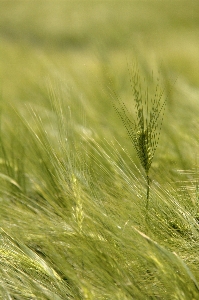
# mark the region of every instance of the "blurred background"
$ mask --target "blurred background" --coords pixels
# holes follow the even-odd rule
[[[35,0],[20,1],[0,0],[0,23],[1,79],[4,83],[14,84],[24,73],[24,69],[33,75],[35,71],[35,59],[43,61],[43,68],[45,59],[47,66],[53,65],[65,73],[85,71],[88,67],[96,69],[98,61],[108,62],[113,65],[114,71],[119,71],[122,66],[126,69],[126,59],[130,61],[132,56],[143,59],[152,64],[157,61],[178,74],[186,78],[191,84],[198,85],[199,71],[199,58],[198,54],[199,38],[199,2],[195,0],[160,0],[135,0],[129,1],[113,0],[109,1],[85,0],[80,1],[54,0],[39,1]],[[41,78],[43,78],[42,70],[40,70]]]

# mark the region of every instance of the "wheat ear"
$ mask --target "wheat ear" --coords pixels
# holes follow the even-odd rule
[[[150,193],[150,181],[149,172],[154,156],[156,150],[158,145],[162,123],[163,119],[166,100],[163,99],[164,90],[161,89],[158,81],[155,87],[155,91],[153,95],[149,97],[149,92],[147,88],[143,91],[141,84],[141,80],[140,75],[138,70],[134,67],[133,73],[129,69],[130,77],[130,81],[134,100],[135,116],[136,117],[132,118],[125,103],[114,93],[114,95],[117,99],[118,105],[116,105],[113,101],[113,105],[118,115],[122,121],[125,128],[129,137],[132,142],[144,171],[145,171],[147,188],[146,189],[146,209],[148,210],[149,201]]]

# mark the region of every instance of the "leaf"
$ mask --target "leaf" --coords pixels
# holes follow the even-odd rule
[[[0,173],[0,178],[1,178],[6,181],[17,187],[18,189],[22,190],[22,189],[16,181],[7,175],[6,175],[2,173]]]

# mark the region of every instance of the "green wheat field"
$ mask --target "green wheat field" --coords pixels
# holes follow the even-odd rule
[[[0,0],[0,299],[9,300],[191,300],[199,300],[199,47],[199,0],[80,0]]]

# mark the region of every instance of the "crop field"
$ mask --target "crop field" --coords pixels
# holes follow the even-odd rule
[[[39,0],[0,0],[0,300],[188,300],[199,300],[199,50],[199,0]]]

